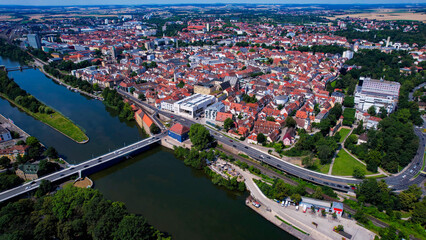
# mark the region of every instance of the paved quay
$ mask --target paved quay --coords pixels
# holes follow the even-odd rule
[[[309,234],[310,235],[303,234],[304,239],[333,240],[341,240],[343,236],[333,231],[333,228],[338,225],[343,225],[346,233],[351,234],[352,236],[351,240],[363,240],[374,239],[375,233],[358,225],[355,220],[351,220],[339,217],[334,220],[330,214],[323,218],[319,212],[313,213],[309,210],[305,213],[303,213],[302,209],[296,210],[295,206],[282,207],[280,204],[266,197],[257,186],[253,180],[253,178],[259,178],[249,172],[241,170],[240,168],[236,167],[244,177],[247,189],[250,191],[252,197],[261,204],[265,208],[252,208],[257,212],[270,221],[279,226],[281,225],[280,221],[274,216],[277,216],[294,226]],[[312,224],[314,221],[317,225],[317,228]],[[302,232],[295,230],[300,233]]]
[[[8,131],[13,131],[19,133],[20,137],[16,139],[13,139],[9,141],[4,142],[0,144],[0,149],[2,149],[13,146],[20,140],[21,140],[25,141],[30,135],[16,125],[15,125],[11,119],[7,118],[1,114],[0,115],[0,126],[2,126],[4,128],[10,130]]]

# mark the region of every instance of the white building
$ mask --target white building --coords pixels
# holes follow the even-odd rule
[[[171,111],[169,112],[174,112],[174,105],[175,101],[171,100],[164,100],[166,101],[162,101],[160,105],[160,109],[162,110]]]
[[[225,111],[225,106],[222,102],[218,102],[206,108],[205,112],[205,116],[206,120],[215,121],[216,117],[218,112],[222,112]]]
[[[345,51],[344,51],[342,56],[343,58],[347,58],[349,60],[353,58],[354,52],[349,50]]]
[[[12,140],[12,137],[9,131],[1,126],[0,127],[0,142],[2,142]]]
[[[211,95],[195,94],[193,95],[178,101],[174,103],[174,112],[177,114],[185,116],[195,118],[193,117],[198,117],[207,107],[215,102],[215,97]]]
[[[361,77],[360,80],[364,82],[361,87],[357,87],[355,94],[355,104],[357,109],[363,111],[367,111],[371,106],[375,106],[377,112],[382,107],[386,108],[387,112],[390,113],[394,111],[396,107],[398,100],[400,85],[400,83],[381,80],[377,80],[368,78]]]

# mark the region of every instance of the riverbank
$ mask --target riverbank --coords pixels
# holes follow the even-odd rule
[[[81,188],[92,188],[93,186],[93,182],[89,177],[85,177],[83,178],[77,179],[73,184],[73,186]]]
[[[38,59],[34,57],[34,63],[42,73],[46,75],[49,78],[53,80],[59,84],[64,86],[68,88],[69,90],[78,92],[82,94],[101,101],[105,100],[103,98],[90,93],[84,91],[78,88],[74,88],[74,87],[68,84],[67,84],[62,80],[53,76],[45,71],[43,67],[45,64],[45,63]]]
[[[5,99],[29,115],[38,120],[49,126],[72,140],[80,144],[88,143],[89,137],[76,125],[69,119],[57,111],[51,114],[39,113],[34,113],[25,108],[9,98],[4,94],[0,92],[0,97]]]
[[[18,139],[15,135],[12,140],[7,141],[3,141],[0,145],[0,149],[2,149],[10,147],[15,146],[18,141],[23,140],[21,141],[26,141],[26,140],[30,135],[26,132],[16,125],[14,123],[11,119],[7,118],[0,113],[0,126],[10,131],[13,131],[19,134],[19,135]]]

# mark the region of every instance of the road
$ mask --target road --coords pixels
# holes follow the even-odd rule
[[[331,215],[327,215],[327,217],[322,217],[320,213],[311,213],[310,209],[304,214],[301,208],[297,211],[294,206],[284,207],[265,196],[253,181],[254,176],[248,172],[239,170],[243,177],[244,177],[247,188],[255,199],[265,205],[271,212],[271,216],[277,215],[281,218],[306,232],[310,233],[310,237],[314,239],[329,240],[338,240],[342,239],[342,236],[332,231],[333,227],[339,225],[343,225],[346,232],[352,235],[352,239],[358,239],[363,240],[370,239],[374,239],[375,234],[372,232],[356,224],[356,221],[338,217],[337,219],[333,219]],[[312,222],[316,222],[317,227],[312,226]]]
[[[419,85],[414,88],[413,89],[410,93],[409,91],[409,100],[411,101],[415,100],[414,99],[413,95],[415,91],[421,88],[426,86],[426,83],[423,83]]]
[[[147,138],[133,144],[126,146],[122,148],[106,154],[86,161],[77,165],[74,165],[69,168],[64,169],[30,182],[9,190],[0,193],[0,203],[8,199],[18,196],[35,189],[39,186],[42,180],[48,180],[52,182],[63,179],[72,175],[80,173],[84,170],[87,170],[117,158],[126,156],[139,149],[147,146],[156,142],[160,141],[162,137],[166,135],[166,131],[160,134],[149,138]]]
[[[289,174],[296,176],[314,183],[327,186],[344,191],[354,191],[350,185],[359,184],[361,180],[353,178],[335,176],[319,173],[295,165],[256,149],[251,146],[235,140],[230,139],[223,135],[218,131],[208,128],[207,128],[215,139],[249,156],[254,159],[265,163]],[[424,136],[420,129],[415,128],[415,132],[419,139],[419,148],[416,155],[413,159],[413,162],[400,173],[400,174],[384,178],[387,183],[395,190],[402,190],[408,188],[409,185],[421,183],[425,178],[424,174],[420,174],[416,179],[410,180],[413,177],[420,171],[422,163],[423,156],[425,149],[425,141]],[[150,109],[170,118],[189,126],[198,122],[193,119],[189,119],[179,115],[166,111],[160,110],[128,94],[118,91],[122,94],[140,105]]]
[[[400,172],[400,173],[384,178],[387,184],[391,186],[395,190],[402,190],[407,189],[410,185],[414,184],[418,184],[425,180],[425,175],[421,173],[419,175],[416,179],[411,179],[421,170],[423,162],[423,158],[425,151],[425,144],[426,146],[425,136],[420,128],[415,127],[414,131],[419,138],[419,147],[416,154],[411,163]]]

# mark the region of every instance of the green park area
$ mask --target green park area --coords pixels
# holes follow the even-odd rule
[[[317,171],[322,173],[324,174],[328,174],[330,166],[329,162],[328,164],[321,165],[318,160],[318,164],[317,167],[318,165]]]
[[[50,107],[41,102],[33,96],[28,93],[24,90],[20,88],[20,86],[7,76],[7,72],[3,71],[0,71],[0,96],[4,98],[31,116],[40,121],[50,126],[73,140],[79,143],[83,143],[87,142],[89,138],[85,134],[82,129],[75,125],[72,121]]]
[[[36,119],[50,126],[78,143],[84,143],[89,139],[87,135],[76,125],[69,119],[57,111],[53,111],[53,113],[31,112],[29,109],[25,108],[21,105],[20,105],[13,101],[4,94],[0,93],[0,96],[6,99],[10,102]]]
[[[358,167],[362,169],[366,172],[366,175],[370,174],[374,174],[373,173],[366,170],[366,166],[362,164],[350,155],[348,153],[345,149],[341,149],[338,154],[334,162],[332,170],[332,175],[343,176],[352,176],[353,172],[353,170],[357,167]]]
[[[37,119],[50,126],[77,142],[82,143],[88,140],[88,136],[84,133],[82,129],[81,129],[70,120],[58,112],[56,112],[52,114],[33,113],[30,115],[32,115]]]
[[[340,134],[340,138],[339,142],[342,143],[347,135],[349,134],[350,130],[351,129],[343,128],[338,132]]]

